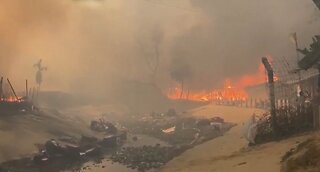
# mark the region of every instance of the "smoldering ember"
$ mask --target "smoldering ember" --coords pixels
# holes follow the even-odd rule
[[[256,0],[229,1],[217,0],[35,0],[30,1],[14,0],[0,0],[0,172],[199,172],[318,172],[320,168],[320,31],[320,0]]]

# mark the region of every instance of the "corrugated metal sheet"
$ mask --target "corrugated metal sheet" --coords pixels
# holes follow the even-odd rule
[[[300,79],[301,80],[305,80],[312,77],[317,76],[319,73],[317,69],[313,68],[311,68],[307,70],[303,70],[297,71],[298,67],[297,64],[297,60],[296,58],[292,58],[288,59],[283,57],[284,58],[278,58],[273,61],[272,65],[274,69],[275,74],[278,78],[278,81],[283,83],[285,84],[289,84],[298,83]]]

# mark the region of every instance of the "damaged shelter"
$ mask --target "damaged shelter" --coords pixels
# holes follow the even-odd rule
[[[3,77],[1,77],[0,84],[0,111],[4,114],[9,114],[23,112],[30,112],[38,109],[34,106],[34,102],[36,101],[38,94],[38,89],[34,88],[32,89],[28,87],[28,82],[26,79],[25,88],[25,92],[23,96],[18,95],[8,77],[5,81]]]

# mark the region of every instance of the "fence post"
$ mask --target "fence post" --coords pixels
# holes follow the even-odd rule
[[[262,62],[264,66],[267,71],[268,75],[268,82],[269,90],[270,108],[271,117],[272,127],[273,131],[276,136],[277,134],[277,124],[276,115],[275,100],[275,96],[274,79],[274,73],[272,68],[266,57],[263,57],[262,60]]]

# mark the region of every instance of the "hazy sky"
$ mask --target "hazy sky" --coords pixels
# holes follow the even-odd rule
[[[301,46],[306,46],[311,40],[311,36],[318,34],[320,13],[313,4],[311,0],[216,0],[27,0],[0,0],[0,59],[2,75],[8,76],[20,87],[23,83],[22,79],[30,78],[33,82],[35,71],[31,66],[41,57],[48,69],[44,76],[44,85],[47,89],[80,90],[106,90],[116,87],[118,83],[124,80],[135,80],[146,82],[150,81],[150,73],[145,58],[155,56],[154,46],[158,44],[160,57],[160,64],[156,79],[158,85],[163,88],[170,87],[174,82],[170,77],[170,64],[174,58],[181,58],[191,66],[193,74],[187,85],[194,89],[206,89],[221,85],[224,78],[237,78],[245,74],[257,72],[261,56],[269,55],[275,58],[285,56],[289,58],[295,58],[294,46],[289,39],[290,33],[297,32]],[[154,36],[160,38],[155,41]]]

